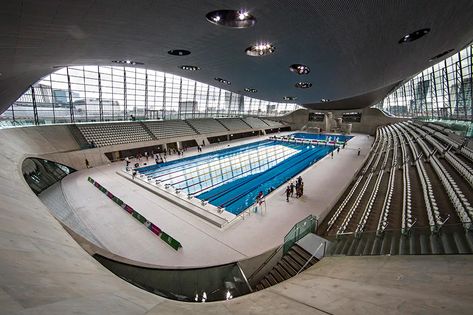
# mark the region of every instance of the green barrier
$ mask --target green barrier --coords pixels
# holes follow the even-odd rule
[[[88,177],[88,181],[109,197],[112,200],[132,215],[136,219],[147,227],[151,232],[155,234],[159,237],[175,250],[177,250],[182,247],[181,243],[163,231],[158,227],[149,221],[143,216],[135,210],[134,210],[120,199],[109,192],[102,186],[98,183],[94,181],[91,177]]]
[[[161,237],[162,241],[163,240],[176,250],[183,246],[178,242],[178,241],[174,239],[166,233],[164,232],[162,232],[160,237]]]

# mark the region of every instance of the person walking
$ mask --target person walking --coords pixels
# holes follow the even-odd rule
[[[340,151],[340,146],[338,146],[337,149],[337,155]]]
[[[132,179],[134,180],[137,173],[138,172],[134,169],[132,173]]]
[[[286,187],[286,201],[289,202],[289,198],[291,193],[291,189],[289,185]]]
[[[127,157],[125,158],[126,166],[127,167],[128,167],[130,163],[130,161],[129,157]]]
[[[299,188],[299,197],[302,197],[303,195],[304,183],[302,182]]]
[[[359,147],[358,150],[357,156],[360,156],[361,150]]]
[[[85,159],[85,164],[87,169],[91,167],[90,166],[88,159]]]
[[[334,156],[333,151],[332,149],[331,154],[331,158],[332,160]]]
[[[291,180],[290,187],[291,192],[290,190],[290,195],[292,198],[294,193],[295,187],[295,186],[293,182]]]

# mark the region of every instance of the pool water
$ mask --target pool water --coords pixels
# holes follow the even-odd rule
[[[184,193],[206,201],[215,206],[223,208],[227,211],[237,215],[255,203],[256,196],[261,191],[266,195],[335,149],[334,146],[300,144],[273,140],[265,140],[180,159],[165,163],[138,168],[138,172]],[[311,134],[297,133],[298,138]]]

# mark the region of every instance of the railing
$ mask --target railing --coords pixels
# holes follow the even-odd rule
[[[332,243],[327,244],[326,252],[326,256],[341,255],[353,256],[357,255],[418,255],[441,254],[473,254],[473,233],[468,222],[449,224],[444,220],[442,225],[435,229],[430,226],[416,227],[414,225],[409,229],[403,231],[402,229],[386,229],[382,234],[375,231],[337,235],[323,236]]]
[[[313,216],[314,215],[310,215],[305,218],[294,225],[292,229],[288,232],[284,238],[283,249],[284,249],[283,253],[286,254],[289,250],[297,241],[301,239],[308,234],[313,232],[317,229],[318,221],[317,217]]]
[[[296,274],[297,275],[305,269],[305,268],[315,256],[322,246],[323,246],[323,252],[322,257],[325,256],[326,247],[327,245],[327,241],[322,242],[324,243],[320,243],[316,250],[313,252],[311,256],[298,271]]]
[[[315,232],[318,222],[318,218],[312,215],[310,215],[305,218],[294,225],[284,238],[284,243],[277,248],[248,278],[248,281],[251,283],[254,278],[259,274],[261,270],[269,264],[280,251],[282,248],[284,256],[290,248],[299,240],[305,236],[310,233]]]

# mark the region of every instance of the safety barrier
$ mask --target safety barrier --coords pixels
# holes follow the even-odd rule
[[[175,239],[165,232],[160,228],[148,220],[130,206],[125,203],[119,198],[115,196],[92,178],[88,176],[88,181],[91,183],[107,196],[141,223],[145,225],[150,231],[156,235],[174,249],[177,250],[182,247],[181,243]]]

